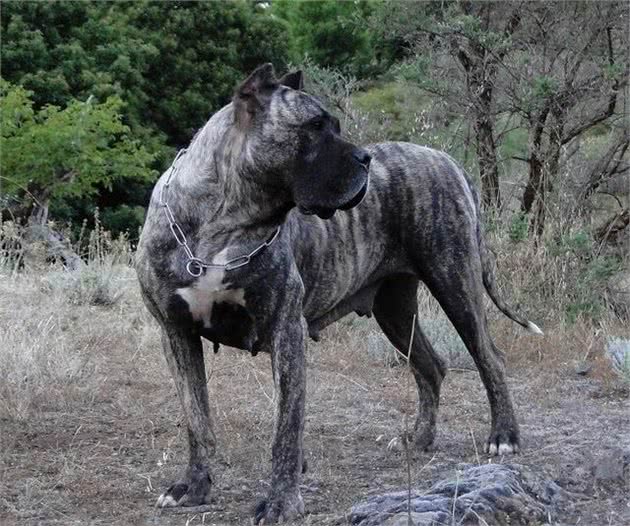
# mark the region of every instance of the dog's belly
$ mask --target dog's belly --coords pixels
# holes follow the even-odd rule
[[[382,258],[377,247],[358,246],[346,241],[337,245],[333,245],[322,251],[318,250],[306,251],[304,258],[304,264],[299,267],[305,289],[303,308],[305,317],[309,323],[324,316],[329,312],[333,310],[343,301],[351,298],[375,281],[373,277]]]
[[[297,264],[305,289],[303,308],[304,315],[309,325],[315,332],[351,312],[370,313],[375,292],[382,279],[391,274],[405,272],[410,268],[399,246],[392,243],[382,215],[371,213],[377,206],[367,198],[358,208],[345,212],[338,212],[333,219],[326,221],[312,217],[294,216],[292,220],[298,227],[294,239],[294,252]],[[378,199],[372,195],[371,200]]]

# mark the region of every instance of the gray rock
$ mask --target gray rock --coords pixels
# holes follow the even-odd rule
[[[540,477],[524,466],[512,464],[487,464],[479,466],[466,464],[455,478],[439,482],[426,492],[411,491],[411,523],[415,526],[426,526],[436,524],[484,524],[525,523],[545,523],[556,515],[558,511],[569,504],[569,494],[552,481]],[[349,517],[350,524],[360,526],[408,526],[408,491],[399,491],[370,497],[365,501],[352,507]]]
[[[420,524],[425,525],[440,525],[449,524],[448,520],[449,518],[446,513],[426,512],[423,513],[411,512],[411,524],[416,525]],[[382,526],[409,526],[409,513],[398,513],[385,521]]]

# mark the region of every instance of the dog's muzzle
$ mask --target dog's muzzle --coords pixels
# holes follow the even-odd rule
[[[354,208],[362,202],[369,188],[369,175],[368,175],[365,183],[361,189],[350,200],[336,208],[318,207],[320,206],[306,207],[301,205],[297,205],[300,212],[306,215],[316,215],[323,219],[328,219],[332,217],[337,210],[348,210]]]
[[[355,207],[362,202],[367,193],[369,186],[369,174],[366,181],[364,185],[358,193],[348,202],[340,207],[341,210],[348,210]]]
[[[323,219],[328,219],[334,215],[337,210],[348,210],[356,206],[361,203],[367,193],[369,185],[369,169],[371,161],[371,157],[366,150],[360,148],[356,148],[352,153],[353,160],[360,166],[361,175],[365,177],[365,181],[363,185],[357,193],[347,201],[332,207],[317,206],[317,205],[312,206],[298,205],[300,212],[306,215],[316,215]]]

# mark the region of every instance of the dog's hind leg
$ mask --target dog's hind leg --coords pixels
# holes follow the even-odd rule
[[[519,452],[519,430],[505,376],[505,367],[502,353],[495,347],[488,330],[484,304],[484,288],[482,277],[480,255],[475,246],[462,241],[442,251],[441,264],[426,265],[421,274],[423,279],[459,334],[475,362],[487,392],[491,413],[491,432],[486,445],[486,450],[492,455]]]
[[[210,420],[207,387],[202,344],[200,338],[183,329],[172,326],[164,326],[162,333],[162,342],[166,360],[175,383],[187,426],[189,441],[189,465],[183,477],[168,488],[159,498],[157,503],[157,507],[194,506],[206,503],[211,483],[209,461],[215,452],[216,442]]]
[[[436,354],[431,344],[422,332],[416,319],[410,357],[410,365],[417,385],[418,395],[418,411],[414,430],[413,443],[420,449],[427,449],[434,441],[441,383],[445,375],[445,368],[440,357]],[[418,309],[417,298],[418,279],[411,276],[397,276],[384,281],[376,295],[373,310],[376,319],[385,334],[400,353],[407,357],[412,330],[412,323]]]

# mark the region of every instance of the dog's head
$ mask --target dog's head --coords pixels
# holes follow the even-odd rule
[[[348,209],[359,204],[367,191],[370,157],[366,151],[341,138],[339,120],[328,112],[317,99],[302,91],[303,81],[301,72],[290,73],[276,80],[272,66],[267,64],[256,69],[238,88],[233,98],[235,125],[246,137],[244,144],[255,167],[256,177],[261,178],[257,183],[285,191],[302,213],[315,214],[323,218],[330,218],[337,209]]]

